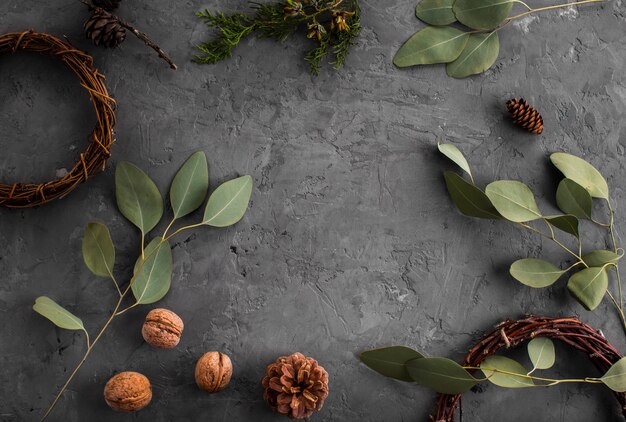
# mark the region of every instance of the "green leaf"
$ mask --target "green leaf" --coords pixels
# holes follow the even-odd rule
[[[73,330],[80,330],[85,331],[85,330],[82,320],[61,306],[51,299],[45,296],[42,296],[37,298],[33,306],[33,310],[45,317],[57,326],[64,329]]]
[[[429,24],[438,26],[451,24],[457,20],[452,10],[454,0],[421,0],[416,7],[416,14],[417,18]]]
[[[523,366],[514,360],[503,356],[498,356],[497,355],[487,357],[480,365],[481,370],[486,378],[492,383],[501,387],[510,388],[524,388],[534,386],[533,380],[525,377],[528,372]],[[503,373],[498,371],[502,371],[512,373],[512,374]]]
[[[471,34],[463,50],[456,60],[448,63],[446,68],[448,76],[456,78],[463,78],[486,71],[494,64],[499,54],[500,45],[499,44],[499,38],[497,32],[479,33]]]
[[[470,390],[478,381],[461,366],[449,359],[438,357],[431,358],[423,357],[425,358],[411,360],[406,363],[407,370],[412,379],[417,383],[442,394],[461,394]]]
[[[615,264],[624,256],[609,250],[595,250],[582,256],[583,261],[590,267],[602,267],[607,264]]]
[[[591,219],[592,211],[592,198],[587,190],[571,179],[565,178],[559,184],[556,195],[557,206],[565,213],[573,215],[579,218],[587,219]]]
[[[571,215],[559,215],[555,216],[548,216],[544,219],[553,226],[565,232],[573,235],[578,238],[579,236],[579,221],[575,216]]]
[[[567,153],[558,152],[551,155],[550,159],[555,166],[562,172],[565,177],[572,180],[587,190],[592,197],[608,199],[609,195],[608,185],[605,179],[597,169],[583,159]]]
[[[179,218],[189,214],[201,206],[206,197],[209,185],[208,167],[206,157],[203,151],[199,151],[190,156],[177,173],[172,183],[170,190],[170,200],[173,212],[175,218]]]
[[[232,225],[240,221],[247,210],[252,191],[252,176],[244,176],[239,178],[228,181],[219,186],[211,195],[206,207],[202,224],[218,227],[224,227]]]
[[[122,162],[117,165],[115,174],[116,192],[116,196],[118,207],[123,215],[132,223],[139,228],[144,235],[154,228],[159,221],[163,213],[163,201],[158,189],[152,180],[140,169],[131,163],[126,162]]]
[[[145,261],[142,266],[142,257],[139,257],[134,268],[135,279],[132,285],[132,290],[138,304],[149,304],[157,302],[165,296],[169,290],[171,285],[172,271],[173,264],[172,259],[171,248],[167,240],[161,243],[162,237],[155,237],[144,250]]]
[[[614,364],[611,367],[600,380],[608,387],[612,390],[616,392],[626,392],[626,357],[623,357]]]
[[[499,219],[500,216],[486,195],[479,189],[472,184],[468,182],[456,173],[452,172],[444,172],[444,177],[448,191],[453,201],[461,213],[468,216],[473,217],[489,219]]]
[[[462,153],[455,145],[449,144],[439,144],[438,149],[441,153],[451,160],[456,164],[462,169],[472,178],[471,170],[469,164],[466,159]]]
[[[526,185],[518,181],[508,180],[491,182],[486,188],[485,193],[499,213],[505,218],[514,222],[525,222],[543,218],[539,210],[532,192]]]
[[[405,67],[424,64],[446,63],[451,62],[458,58],[469,39],[469,34],[458,29],[450,27],[435,27],[429,26],[416,33],[403,44],[394,57],[394,64],[399,67]]]
[[[103,223],[92,222],[87,225],[85,231],[82,244],[82,252],[84,261],[89,270],[95,275],[105,277],[111,277],[115,261],[115,250],[108,228]]]
[[[604,267],[592,267],[581,270],[570,278],[567,285],[570,292],[586,309],[592,311],[600,304],[608,288],[608,277]]]
[[[381,374],[388,377],[404,381],[412,382],[413,380],[409,375],[405,366],[405,363],[413,359],[419,359],[425,356],[416,351],[407,347],[401,346],[393,346],[389,347],[371,350],[361,353],[360,358],[368,367]]]
[[[527,348],[530,359],[534,366],[534,369],[549,369],[555,364],[555,349],[554,344],[550,338],[544,337],[536,337],[529,342]]]
[[[560,278],[566,271],[562,270],[550,263],[540,259],[529,258],[516,261],[510,266],[510,274],[521,283],[534,288],[542,288],[550,286]]]
[[[473,29],[479,29],[486,30],[495,28],[506,20],[513,4],[513,0],[455,0],[453,7],[453,12],[459,22]]]

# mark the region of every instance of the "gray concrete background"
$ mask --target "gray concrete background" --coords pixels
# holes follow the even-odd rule
[[[57,407],[52,420],[75,421],[142,420],[281,421],[264,405],[260,383],[266,365],[279,355],[299,351],[317,358],[330,374],[331,395],[316,421],[424,421],[432,408],[434,395],[423,388],[382,378],[359,363],[357,353],[367,348],[404,343],[430,354],[459,359],[480,335],[500,320],[524,314],[577,315],[604,331],[623,351],[625,343],[616,315],[605,302],[595,313],[586,312],[567,295],[564,280],[549,289],[534,291],[517,284],[506,274],[509,263],[523,256],[545,256],[566,266],[567,257],[547,243],[502,222],[477,221],[459,215],[448,198],[440,173],[451,166],[435,152],[438,138],[455,143],[467,154],[480,184],[499,178],[519,178],[531,186],[545,211],[551,208],[558,176],[546,161],[550,151],[565,150],[585,157],[607,176],[616,205],[618,233],[626,231],[626,197],[623,186],[626,141],[625,8],[621,0],[538,15],[511,25],[501,32],[502,51],[495,67],[483,75],[463,80],[448,79],[442,66],[397,70],[391,63],[394,52],[421,24],[413,17],[414,0],[362,0],[364,32],[344,71],[311,77],[300,55],[308,42],[297,38],[280,45],[252,38],[237,49],[233,58],[212,67],[191,64],[194,44],[206,39],[207,30],[192,13],[201,9],[246,10],[246,1],[207,1],[125,0],[118,13],[151,35],[181,66],[175,73],[130,34],[121,49],[109,51],[90,46],[81,33],[87,10],[76,0],[3,0],[0,4],[0,32],[33,29],[66,36],[93,56],[119,106],[116,143],[108,170],[61,201],[25,211],[0,209],[0,421],[34,420],[41,415],[85,349],[82,335],[57,329],[30,309],[36,296],[47,294],[81,316],[92,333],[103,323],[116,298],[110,282],[92,277],[82,263],[80,248],[84,224],[97,219],[109,225],[118,250],[117,276],[125,278],[139,250],[138,235],[115,209],[113,170],[119,160],[129,160],[145,169],[166,193],[173,173],[194,150],[207,152],[213,187],[239,174],[253,174],[255,185],[250,211],[236,227],[223,230],[202,229],[176,239],[174,286],[159,306],[175,310],[187,324],[181,344],[174,350],[157,352],[142,342],[139,326],[151,306],[134,310],[114,323]],[[0,171],[1,181],[46,180],[73,163],[94,122],[86,95],[63,66],[50,59],[22,54],[0,58]],[[602,387],[577,385],[509,392],[485,384],[482,394],[471,393],[465,398],[464,415],[466,421],[560,421],[619,420],[612,396]],[[124,370],[141,371],[154,383],[154,402],[132,417],[111,412],[102,399],[102,387],[113,373]],[[194,387],[193,370],[196,359],[207,350],[222,350],[233,358],[236,373],[228,391],[209,397]],[[547,131],[537,138],[511,127],[503,111],[506,99],[524,95],[543,112]],[[583,357],[560,347],[556,376],[597,375]],[[604,244],[602,233],[585,225],[588,248]]]

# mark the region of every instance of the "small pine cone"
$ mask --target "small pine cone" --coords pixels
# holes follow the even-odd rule
[[[111,12],[115,10],[120,6],[121,0],[92,0],[92,2],[93,6],[102,8],[103,9],[107,11]]]
[[[275,412],[288,416],[293,419],[304,419],[310,417],[313,413],[322,409],[323,404],[329,393],[328,384],[328,374],[324,368],[318,365],[316,360],[298,353],[292,355],[279,357],[276,361],[268,366],[262,384],[264,388],[264,399]]]
[[[539,112],[534,108],[529,105],[528,101],[523,98],[518,99],[511,99],[506,103],[508,110],[512,117],[515,124],[532,133],[541,134],[544,128],[543,120]]]
[[[91,39],[96,46],[102,46],[106,48],[114,48],[120,45],[125,40],[126,34],[125,28],[121,26],[115,17],[104,11],[96,9],[85,23],[84,27],[87,38]]]

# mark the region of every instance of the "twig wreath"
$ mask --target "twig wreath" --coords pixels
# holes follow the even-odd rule
[[[26,183],[0,184],[0,206],[11,208],[23,208],[37,206],[58,198],[62,198],[79,185],[98,173],[104,170],[107,160],[111,156],[110,149],[115,140],[113,129],[115,122],[115,102],[109,95],[104,82],[104,77],[94,66],[92,57],[86,53],[77,49],[67,42],[49,34],[26,31],[0,35],[0,54],[11,54],[22,51],[48,55],[61,60],[79,79],[81,84],[89,93],[96,113],[97,123],[90,136],[90,146],[81,153],[77,162],[67,174],[55,180],[42,183]]]

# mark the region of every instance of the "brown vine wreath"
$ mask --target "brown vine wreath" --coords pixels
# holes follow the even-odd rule
[[[603,372],[607,370],[622,357],[612,344],[598,331],[575,318],[528,317],[520,320],[508,320],[501,323],[481,341],[471,348],[461,365],[471,367],[478,367],[481,362],[501,349],[517,346],[531,340],[536,337],[546,337],[559,340],[572,347],[586,353],[594,364]],[[461,405],[462,396],[440,394],[438,400],[435,418],[431,416],[431,420],[438,422],[452,422],[456,412],[456,408]],[[616,397],[626,419],[626,393],[615,393]]]
[[[55,180],[43,183],[28,183],[0,184],[0,205],[9,208],[22,208],[40,205],[55,199],[64,197],[78,185],[84,182],[94,175],[104,170],[107,160],[111,156],[110,149],[115,140],[113,129],[115,122],[115,101],[109,96],[104,83],[104,77],[94,66],[92,57],[86,53],[77,49],[67,42],[48,34],[28,31],[0,35],[0,54],[10,54],[20,51],[24,51],[45,54],[63,61],[78,77],[82,86],[89,92],[96,113],[97,123],[89,138],[91,142],[88,148],[80,154],[78,161],[66,175]]]

